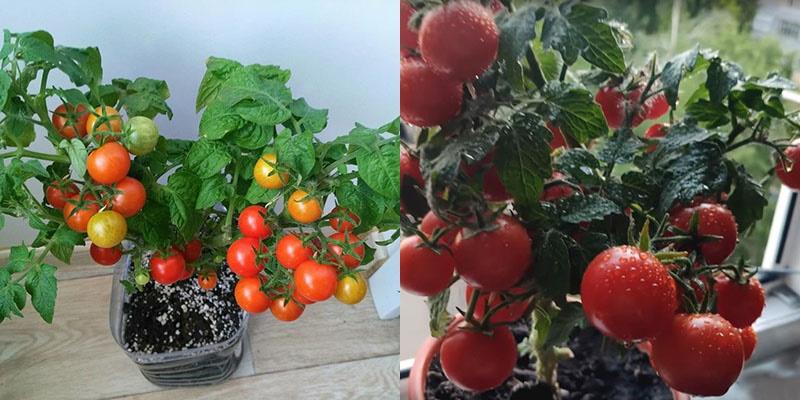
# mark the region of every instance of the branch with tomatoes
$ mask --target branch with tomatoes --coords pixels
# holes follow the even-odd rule
[[[757,268],[742,260],[730,260],[738,242],[762,216],[768,201],[762,185],[730,153],[745,146],[763,146],[774,151],[776,175],[790,188],[800,187],[800,169],[793,167],[800,152],[788,139],[769,135],[778,124],[797,134],[797,114],[785,111],[780,94],[795,85],[774,73],[764,78],[747,76],[739,66],[710,50],[695,47],[662,63],[655,57],[639,68],[624,61],[631,34],[611,22],[603,9],[572,1],[544,5],[491,1],[401,1],[401,6],[401,118],[418,133],[409,137],[400,155],[404,239],[401,244],[401,286],[405,291],[429,298],[432,335],[443,338],[440,359],[446,377],[463,390],[480,392],[499,386],[511,375],[519,352],[507,325],[530,315],[532,335],[521,347],[535,359],[538,378],[557,389],[556,364],[572,354],[564,345],[574,328],[592,325],[614,341],[647,347],[656,370],[671,388],[694,395],[722,395],[735,380],[756,344],[752,326],[764,307],[764,292],[755,276]],[[452,284],[461,281],[467,284],[466,309],[460,309],[456,324],[446,310]],[[479,377],[460,355],[467,349],[473,354],[486,354]],[[685,77],[705,76],[695,88],[687,88]],[[697,352],[691,349],[709,346],[719,351]]]
[[[147,78],[116,79],[104,84],[99,49],[56,46],[48,32],[13,33],[6,31],[0,57],[0,159],[0,229],[5,215],[24,218],[39,234],[31,244],[12,247],[8,263],[0,268],[0,320],[21,314],[28,298],[46,322],[52,321],[57,290],[56,267],[46,262],[48,253],[69,265],[74,248],[90,240],[90,255],[100,265],[113,265],[128,254],[133,265],[128,280],[122,282],[129,291],[144,290],[151,279],[162,286],[193,278],[204,290],[216,287],[218,270],[227,265],[240,276],[235,299],[250,312],[265,311],[250,307],[251,302],[273,304],[272,313],[281,320],[295,319],[306,305],[298,301],[294,268],[314,262],[314,272],[324,269],[324,283],[333,286],[337,299],[353,305],[366,295],[366,283],[358,267],[372,262],[376,244],[364,243],[368,233],[395,230],[399,227],[398,203],[399,199],[399,119],[374,129],[357,124],[351,132],[325,144],[314,136],[327,126],[327,110],[313,108],[302,98],[293,98],[287,83],[292,73],[273,65],[243,65],[235,61],[211,57],[198,92],[196,107],[202,114],[197,140],[172,139],[161,136],[153,118],[160,114],[172,118],[167,83]],[[49,85],[49,77],[56,73],[64,74],[76,88],[65,89]],[[34,151],[29,148],[38,133],[53,145],[50,152]],[[45,199],[36,199],[31,185],[42,185]],[[324,214],[327,200],[338,207]]]

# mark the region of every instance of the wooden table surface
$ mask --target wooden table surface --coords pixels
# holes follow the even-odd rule
[[[163,399],[395,399],[399,398],[399,320],[379,321],[369,296],[356,306],[346,306],[334,300],[309,307],[300,319],[292,323],[279,323],[269,314],[251,317],[240,367],[231,379],[219,385],[176,389],[161,388],[148,382],[111,336],[108,318],[112,280],[111,269],[96,266],[85,251],[76,252],[71,266],[58,265],[58,297],[52,326],[43,322],[29,302],[24,310],[25,318],[15,318],[0,323],[0,400],[106,399],[111,398],[148,400]],[[5,254],[0,254],[0,265],[4,264]]]

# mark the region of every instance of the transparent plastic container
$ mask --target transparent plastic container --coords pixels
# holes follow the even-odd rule
[[[144,377],[156,385],[171,387],[209,385],[220,383],[230,377],[236,369],[241,361],[243,350],[243,343],[242,339],[246,331],[249,316],[246,312],[242,312],[242,320],[239,330],[229,339],[223,342],[193,349],[154,354],[126,351],[124,345],[124,321],[123,306],[128,300],[129,296],[119,281],[127,279],[130,262],[130,258],[126,255],[115,266],[114,278],[110,303],[109,320],[111,332],[115,340],[129,357],[136,363]]]

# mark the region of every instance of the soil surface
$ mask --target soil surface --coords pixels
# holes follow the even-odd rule
[[[650,364],[647,355],[636,350],[623,348],[606,339],[592,327],[572,332],[568,345],[576,357],[558,364],[558,378],[562,400],[669,400],[673,398],[668,388],[655,373]],[[433,359],[427,380],[426,395],[427,399],[492,400],[508,399],[517,400],[553,400],[554,396],[551,388],[544,384],[536,384],[536,373],[529,356],[520,357],[513,374],[504,384],[493,390],[478,394],[461,390],[448,381],[443,374],[438,356]],[[518,343],[529,334],[529,320],[523,320],[510,327]]]
[[[218,285],[208,292],[200,288],[195,277],[166,286],[151,282],[146,285],[143,291],[133,293],[123,307],[125,321],[124,336],[125,347],[127,351],[153,354],[201,347],[222,342],[234,336],[239,329],[242,319],[242,313],[235,301],[233,294],[236,280],[234,275],[227,266],[223,264],[218,273]]]

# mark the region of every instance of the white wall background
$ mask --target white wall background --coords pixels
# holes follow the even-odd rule
[[[38,0],[3,0],[0,9],[0,27],[16,32],[44,29],[52,33],[57,44],[77,47],[98,46],[102,55],[105,82],[117,77],[132,78],[143,76],[166,80],[173,95],[168,102],[175,114],[172,120],[161,117],[157,120],[162,135],[178,138],[195,138],[200,117],[194,110],[196,91],[205,70],[205,60],[211,55],[235,59],[243,63],[275,64],[291,69],[293,74],[289,85],[295,97],[305,97],[311,106],[329,109],[329,125],[320,137],[325,141],[350,130],[357,121],[369,126],[378,126],[396,117],[399,110],[399,66],[397,53],[399,12],[397,2],[392,0],[369,0],[169,1],[152,0],[94,4]],[[7,218],[5,227],[0,233],[0,248],[33,239],[33,233],[24,222]],[[39,140],[33,147],[43,151],[50,146],[45,140]],[[69,86],[68,79],[50,81],[65,88]]]

